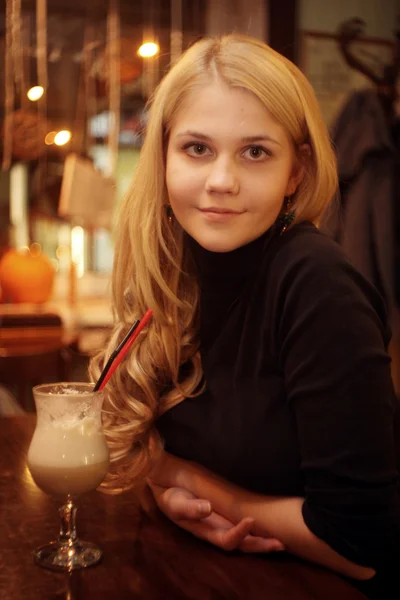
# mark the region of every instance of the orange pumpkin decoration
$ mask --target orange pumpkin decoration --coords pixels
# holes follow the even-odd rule
[[[3,301],[7,301],[17,303],[29,303],[40,304],[49,300],[51,296],[54,282],[54,270],[53,266],[48,258],[42,254],[30,252],[29,250],[19,251],[13,249],[6,252],[2,257],[0,263],[0,286],[2,290]]]

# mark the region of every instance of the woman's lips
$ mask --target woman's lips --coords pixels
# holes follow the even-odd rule
[[[242,212],[235,211],[228,209],[222,209],[210,207],[211,208],[200,209],[200,211],[208,220],[218,222],[222,222],[227,221],[233,218],[242,214]]]

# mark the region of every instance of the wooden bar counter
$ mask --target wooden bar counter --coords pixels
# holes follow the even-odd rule
[[[132,492],[114,497],[94,492],[82,498],[78,505],[77,523],[79,536],[100,545],[105,553],[101,565],[68,575],[45,570],[34,564],[32,554],[34,548],[56,538],[58,531],[58,504],[39,490],[33,482],[26,465],[26,455],[35,424],[35,415],[0,418],[0,598],[6,600],[187,600],[361,600],[365,597],[349,584],[336,575],[316,566],[305,563],[283,552],[265,555],[248,555],[237,552],[226,553],[191,536],[171,523],[159,513],[149,495],[138,500]]]

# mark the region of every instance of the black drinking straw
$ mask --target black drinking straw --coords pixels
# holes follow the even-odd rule
[[[94,392],[98,391],[113,363],[116,358],[128,340],[137,328],[140,322],[139,320],[136,320],[130,328],[125,336],[116,349],[112,353],[107,362],[100,376],[93,389]]]

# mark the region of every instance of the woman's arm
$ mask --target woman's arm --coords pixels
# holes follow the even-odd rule
[[[400,433],[394,417],[399,405],[393,391],[389,358],[385,350],[388,334],[384,305],[376,290],[351,266],[338,247],[322,236],[314,234],[313,239],[305,237],[292,247],[288,244],[278,256],[270,282],[279,309],[274,315],[275,328],[274,350],[284,377],[286,401],[294,420],[299,451],[304,500],[298,507],[299,520],[319,539],[350,562],[381,570],[398,551],[400,540],[400,518],[398,456],[396,437]],[[314,546],[310,533],[303,541]],[[290,519],[296,512],[289,503]]]
[[[278,538],[288,551],[304,559],[320,564],[351,578],[360,579],[368,579],[376,573],[373,569],[358,565],[341,556],[320,539],[314,535],[306,525],[302,516],[303,498],[293,497],[270,497],[250,492],[226,481],[200,466],[165,453],[157,468],[152,473],[152,480],[165,487],[179,486],[191,492],[194,496],[208,500],[211,504],[214,511],[235,523],[240,523],[246,516],[254,520],[252,532],[255,536]]]

